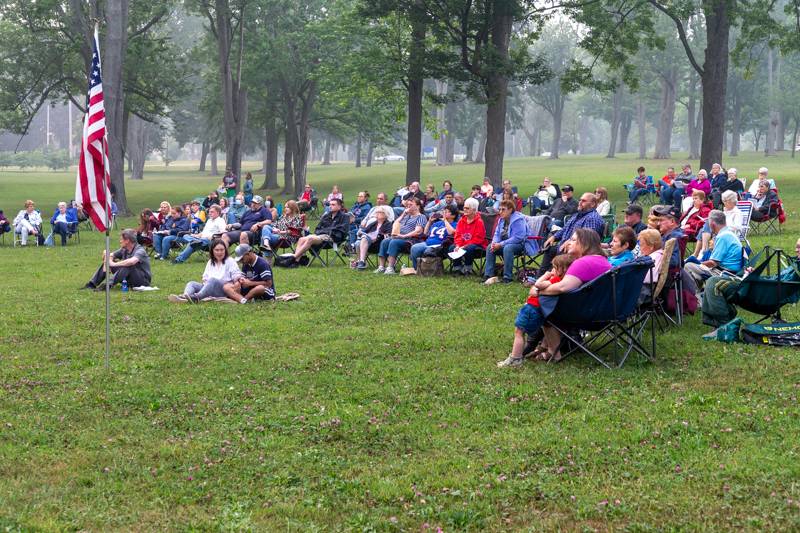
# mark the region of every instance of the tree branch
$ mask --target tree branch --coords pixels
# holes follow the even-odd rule
[[[687,56],[694,69],[696,70],[701,77],[704,75],[704,70],[697,62],[692,51],[686,35],[685,29],[682,21],[665,7],[659,4],[657,0],[648,0],[650,4],[673,20],[676,26],[682,44],[685,50]]]
[[[163,9],[152,18],[140,28],[135,31],[128,37],[129,41],[143,34],[149,30],[152,26],[156,24],[168,14],[167,8]]]

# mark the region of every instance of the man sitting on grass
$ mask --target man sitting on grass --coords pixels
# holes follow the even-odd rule
[[[329,211],[323,214],[313,234],[302,237],[297,241],[294,257],[294,261],[298,262],[312,246],[321,246],[326,243],[341,243],[348,237],[350,220],[349,218],[342,210],[342,200],[335,198],[331,198],[329,205]]]
[[[241,269],[243,276],[231,282],[225,284],[224,291],[228,297],[243,304],[247,303],[253,300],[275,300],[275,293],[271,268],[265,259],[256,255],[252,248],[247,244],[241,244],[235,248],[235,260],[241,263]]]
[[[151,282],[151,271],[149,258],[147,252],[137,241],[136,231],[132,229],[126,229],[121,232],[119,243],[121,248],[110,255],[109,266],[112,272],[111,285],[121,283],[126,280],[129,287],[150,286]],[[103,283],[106,277],[105,266],[105,251],[103,257],[103,263],[98,269],[90,281],[82,289],[104,290]]]

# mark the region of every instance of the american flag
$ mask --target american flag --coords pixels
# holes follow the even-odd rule
[[[91,69],[89,76],[89,87],[87,101],[87,112],[84,118],[83,131],[76,186],[76,199],[80,202],[87,215],[99,231],[106,231],[109,226],[111,195],[109,187],[110,181],[107,147],[107,133],[105,123],[105,115],[97,28],[95,28]]]

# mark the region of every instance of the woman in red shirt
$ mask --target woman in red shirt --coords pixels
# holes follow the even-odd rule
[[[486,231],[482,218],[478,212],[479,202],[474,198],[465,199],[463,210],[463,215],[457,223],[454,238],[454,244],[451,248],[451,252],[457,252],[463,249],[465,255],[453,261],[453,270],[464,275],[469,275],[472,271],[472,264],[478,250],[485,251],[486,245]]]

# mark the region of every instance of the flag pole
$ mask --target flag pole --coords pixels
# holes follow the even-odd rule
[[[110,264],[110,231],[111,227],[110,204],[110,188],[105,176],[109,170],[105,167],[108,163],[106,155],[107,153],[107,134],[104,134],[102,144],[103,150],[102,155],[104,164],[103,169],[104,176],[103,177],[104,187],[106,224],[105,239],[105,291],[105,349],[104,366],[107,371],[110,367],[110,290],[111,284],[110,279],[111,275]],[[100,55],[99,34],[99,23],[95,22],[94,34],[95,44],[97,50],[98,60],[98,64],[101,65]]]

